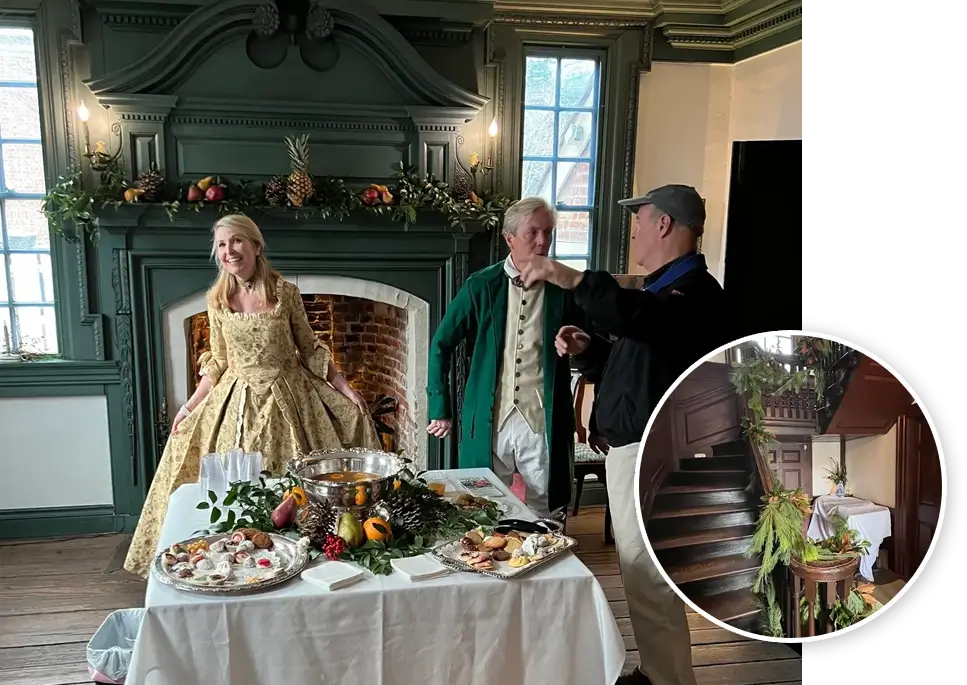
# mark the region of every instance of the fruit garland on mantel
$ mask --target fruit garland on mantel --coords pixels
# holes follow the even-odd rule
[[[419,212],[431,211],[444,215],[450,228],[465,228],[465,221],[476,222],[488,230],[498,227],[504,212],[513,200],[501,194],[480,198],[472,188],[462,197],[448,184],[428,175],[422,176],[400,163],[393,175],[395,182],[392,186],[371,184],[360,191],[350,187],[341,179],[333,177],[314,177],[309,174],[309,136],[285,137],[292,168],[288,175],[277,175],[259,188],[245,180],[236,181],[213,175],[173,189],[154,165],[134,182],[126,181],[119,160],[107,162],[94,189],[85,188],[82,169],[74,166],[50,188],[43,201],[43,210],[53,232],[69,242],[77,242],[87,235],[95,243],[98,236],[98,212],[109,207],[117,208],[126,204],[160,204],[172,221],[177,213],[213,207],[221,214],[259,210],[291,211],[299,219],[336,219],[341,221],[356,213],[388,217],[406,228],[417,222]]]

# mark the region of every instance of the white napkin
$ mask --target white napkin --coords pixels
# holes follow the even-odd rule
[[[303,580],[330,591],[336,590],[350,585],[361,580],[365,577],[365,573],[357,567],[341,561],[329,561],[310,569],[305,570],[300,574]]]
[[[449,574],[449,570],[435,559],[425,553],[424,555],[404,558],[395,558],[391,560],[392,567],[410,581],[415,582],[444,576]]]

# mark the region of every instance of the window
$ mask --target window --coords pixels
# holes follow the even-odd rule
[[[599,111],[601,59],[584,51],[570,50],[551,52],[534,49],[525,55],[521,197],[540,196],[557,209],[558,219],[551,256],[581,270],[586,269],[591,259],[592,218],[591,209],[594,205]]]
[[[46,190],[33,32],[28,28],[0,27],[0,256],[4,265],[0,277],[0,352],[58,353],[48,224],[41,210],[43,196]]]
[[[765,350],[773,354],[782,355],[793,355],[793,342],[791,336],[763,336],[754,340]]]

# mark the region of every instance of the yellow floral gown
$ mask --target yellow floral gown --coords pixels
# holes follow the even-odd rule
[[[237,313],[207,304],[210,324],[210,350],[200,358],[201,373],[210,377],[213,385],[208,395],[181,423],[169,439],[150,488],[124,566],[131,573],[146,576],[157,545],[170,494],[181,484],[198,481],[202,455],[227,452],[235,448],[263,454],[263,468],[277,474],[283,472],[287,461],[298,453],[342,447],[382,448],[372,417],[363,414],[354,404],[325,381],[331,356],[329,349],[317,341],[309,325],[298,287],[279,279],[277,306],[266,313]]]

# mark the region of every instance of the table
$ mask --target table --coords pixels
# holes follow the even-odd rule
[[[835,534],[835,527],[831,519],[832,515],[837,513],[845,517],[850,527],[858,532],[862,537],[870,542],[869,552],[860,558],[859,573],[869,581],[873,582],[873,566],[883,540],[891,535],[891,522],[889,508],[868,501],[853,497],[839,497],[832,495],[822,495],[817,498],[813,507],[813,512],[807,532],[808,537],[813,540],[820,540]]]
[[[149,577],[145,601],[146,612],[132,658],[127,683],[134,685],[201,684],[261,685],[279,681],[290,685],[332,683],[343,685],[520,685],[541,682],[569,685],[612,684],[620,673],[626,656],[623,641],[601,586],[580,559],[570,553],[516,580],[502,580],[471,573],[453,573],[441,578],[412,583],[399,574],[374,576],[332,593],[297,578],[259,593],[218,598],[182,592]],[[159,551],[207,526],[207,512],[194,509],[200,498],[198,484],[187,484],[173,493],[159,542]],[[458,476],[486,476],[502,490],[503,499],[519,508],[516,518],[535,518],[489,468],[441,472],[454,484]],[[322,556],[311,564],[326,563]]]

